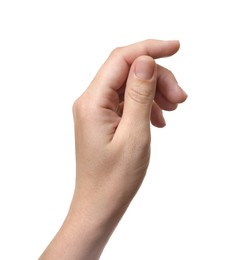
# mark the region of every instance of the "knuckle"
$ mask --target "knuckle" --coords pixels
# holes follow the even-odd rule
[[[78,100],[79,99],[75,100],[72,106],[72,111],[74,119],[76,118],[76,116],[78,109]]]
[[[172,71],[168,69],[166,69],[166,72],[164,76],[167,78],[175,79],[175,77]]]
[[[74,102],[72,107],[73,113],[74,118],[83,118],[86,113],[86,104],[81,96],[80,98],[79,98],[76,100]]]
[[[171,80],[175,79],[175,77],[172,71],[166,68],[163,74],[163,79],[166,80],[173,79]]]
[[[74,101],[72,109],[73,109],[73,116],[75,121],[82,122],[86,122],[90,123],[94,121],[94,116],[92,115],[96,114],[97,110],[97,106],[95,102],[93,102],[93,101],[89,95],[85,94],[84,94],[78,98],[78,99]]]
[[[116,48],[112,50],[111,55],[112,56],[116,56],[120,55],[120,54],[122,51],[123,47],[116,47]]]
[[[78,100],[75,100],[72,106],[72,110],[74,114],[77,109],[78,105]]]
[[[127,92],[128,96],[133,100],[138,103],[142,104],[146,104],[151,103],[151,101],[153,97],[151,91],[151,90],[146,89],[142,87],[140,90],[137,88],[140,88],[140,86],[136,88],[129,88]]]

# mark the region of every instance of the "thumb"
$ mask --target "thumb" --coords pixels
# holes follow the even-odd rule
[[[153,101],[155,94],[156,90],[157,74],[157,67],[155,62],[153,58],[149,56],[139,56],[134,62],[131,67],[128,78],[126,86],[124,102],[124,108],[122,118],[123,122],[125,121],[129,124],[133,126],[144,124],[150,124],[150,117]]]

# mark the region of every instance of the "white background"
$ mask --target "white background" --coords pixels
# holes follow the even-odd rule
[[[152,128],[153,141],[151,163],[144,183],[110,240],[101,258],[103,260],[130,259],[177,260],[228,259],[228,182],[227,149],[228,145],[227,102],[227,74],[228,45],[227,28],[228,20],[226,0],[208,1],[131,0],[95,1],[53,1],[49,0],[25,1],[0,0],[0,7],[0,248],[0,259],[37,259],[58,230],[66,215],[74,188],[75,171],[73,122],[71,109],[73,101],[84,91],[103,62],[113,48],[149,38],[166,39],[180,39],[181,48],[178,54],[168,59],[163,59],[157,62],[168,67],[176,76],[180,85],[189,93],[189,99],[174,112],[166,112],[167,127],[163,129]]]

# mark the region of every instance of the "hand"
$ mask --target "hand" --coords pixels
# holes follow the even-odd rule
[[[165,127],[165,121],[162,114],[162,110],[175,110],[178,104],[184,101],[187,97],[186,93],[179,87],[172,73],[166,69],[156,64],[155,59],[170,56],[176,53],[179,48],[179,41],[168,41],[148,40],[131,45],[115,49],[101,68],[88,88],[74,104],[73,109],[75,128],[76,152],[76,187],[69,213],[63,226],[58,234],[44,254],[44,256],[56,256],[52,259],[98,259],[109,238],[140,186],[146,173],[150,157],[150,121],[156,127]]]
[[[150,155],[150,119],[153,125],[160,127],[166,126],[162,113],[162,109],[169,110],[174,110],[179,102],[183,102],[187,96],[179,86],[172,73],[166,69],[156,64],[154,59],[172,55],[179,49],[179,43],[175,41],[162,41],[148,40],[114,50],[86,91],[74,104],[73,109],[75,125],[77,173],[76,190],[75,196],[85,205],[89,204],[94,206],[97,210],[103,214],[104,210],[121,207],[128,205],[139,187],[145,175],[148,166]]]

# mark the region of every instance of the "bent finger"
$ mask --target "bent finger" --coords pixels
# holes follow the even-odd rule
[[[118,90],[125,82],[128,76],[129,70],[134,60],[140,56],[144,55],[152,57],[154,59],[171,56],[177,52],[180,46],[179,41],[170,41],[150,40],[146,40],[140,42],[123,47],[117,48],[113,51],[107,60],[100,69],[95,77],[93,82],[97,83],[99,84],[91,84],[96,87],[99,85],[99,89],[103,89],[110,88],[114,90]]]
[[[156,102],[162,110],[171,111],[175,110],[176,109],[178,105],[177,103],[173,103],[169,101],[166,97],[163,96],[159,90],[156,91],[155,100]]]
[[[156,102],[153,102],[151,113],[151,121],[152,125],[155,125],[153,126],[161,128],[164,127],[166,124],[165,119],[164,119],[162,110],[161,109]]]
[[[183,102],[187,99],[187,95],[179,85],[173,73],[167,69],[159,65],[158,66],[158,71],[157,88],[160,93],[170,102],[174,104],[181,103]]]

